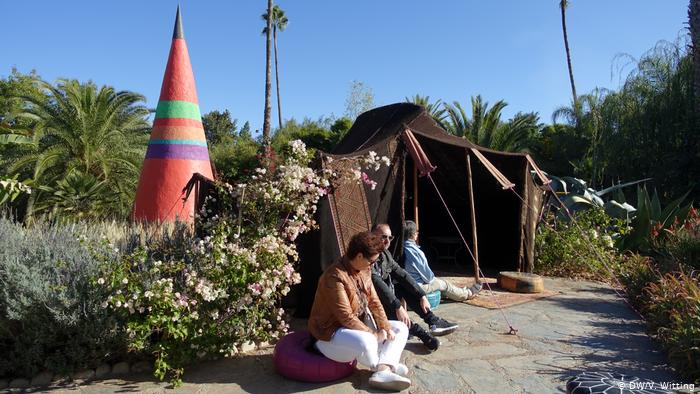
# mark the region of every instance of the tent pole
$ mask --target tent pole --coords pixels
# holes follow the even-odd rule
[[[466,156],[468,181],[469,196],[471,212],[471,217],[472,233],[474,256],[474,273],[475,281],[478,282],[479,280],[479,273],[478,250],[477,233],[475,211],[475,207],[473,190],[472,171],[470,159],[470,156],[467,152]]]
[[[416,164],[414,160],[413,165],[413,206],[414,220],[416,224],[417,229],[419,228],[418,205],[418,178],[417,174],[418,172]]]

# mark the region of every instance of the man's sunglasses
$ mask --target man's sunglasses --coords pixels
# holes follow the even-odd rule
[[[380,237],[384,240],[388,240],[390,241],[394,239],[394,236],[392,235],[383,235]]]

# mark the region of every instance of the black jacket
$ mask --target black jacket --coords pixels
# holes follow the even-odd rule
[[[386,250],[380,254],[379,260],[372,266],[372,281],[376,291],[381,301],[385,308],[391,307],[397,310],[401,305],[401,301],[395,296],[394,282],[402,288],[408,296],[414,296],[418,299],[426,295],[411,276],[402,268],[398,265],[389,252]]]

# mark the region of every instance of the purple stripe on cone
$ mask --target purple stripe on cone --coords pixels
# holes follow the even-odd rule
[[[155,145],[149,145],[146,154],[146,159],[152,159],[156,158],[161,159],[178,159],[201,160],[209,160],[208,150],[206,146],[202,146],[182,144],[159,144]]]

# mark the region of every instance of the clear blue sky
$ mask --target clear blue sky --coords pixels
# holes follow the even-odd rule
[[[543,122],[550,122],[553,110],[571,101],[557,0],[512,0],[500,1],[448,0],[427,2],[423,0],[380,1],[374,0],[330,1],[277,0],[289,17],[288,29],[279,35],[280,69],[283,119],[343,115],[351,81],[358,80],[373,89],[376,105],[391,104],[417,93],[450,102],[458,100],[468,109],[470,96],[479,94],[491,103],[502,98],[509,104],[503,113],[507,118],[519,111],[538,111]],[[14,66],[24,73],[34,69],[47,81],[65,77],[111,85],[120,90],[133,90],[146,96],[148,106],[156,107],[170,44],[177,0],[143,1],[20,1],[0,0],[0,38],[0,77],[6,77]],[[196,81],[202,113],[227,109],[242,123],[248,119],[254,131],[263,125],[265,42],[261,33],[266,1],[180,1],[181,5],[185,32]],[[575,78],[579,94],[590,92],[594,87],[618,88],[620,79],[611,76],[613,58],[622,52],[638,57],[661,40],[673,41],[681,34],[687,34],[687,0],[571,0],[566,16]],[[276,108],[273,100],[272,125],[276,125]]]

